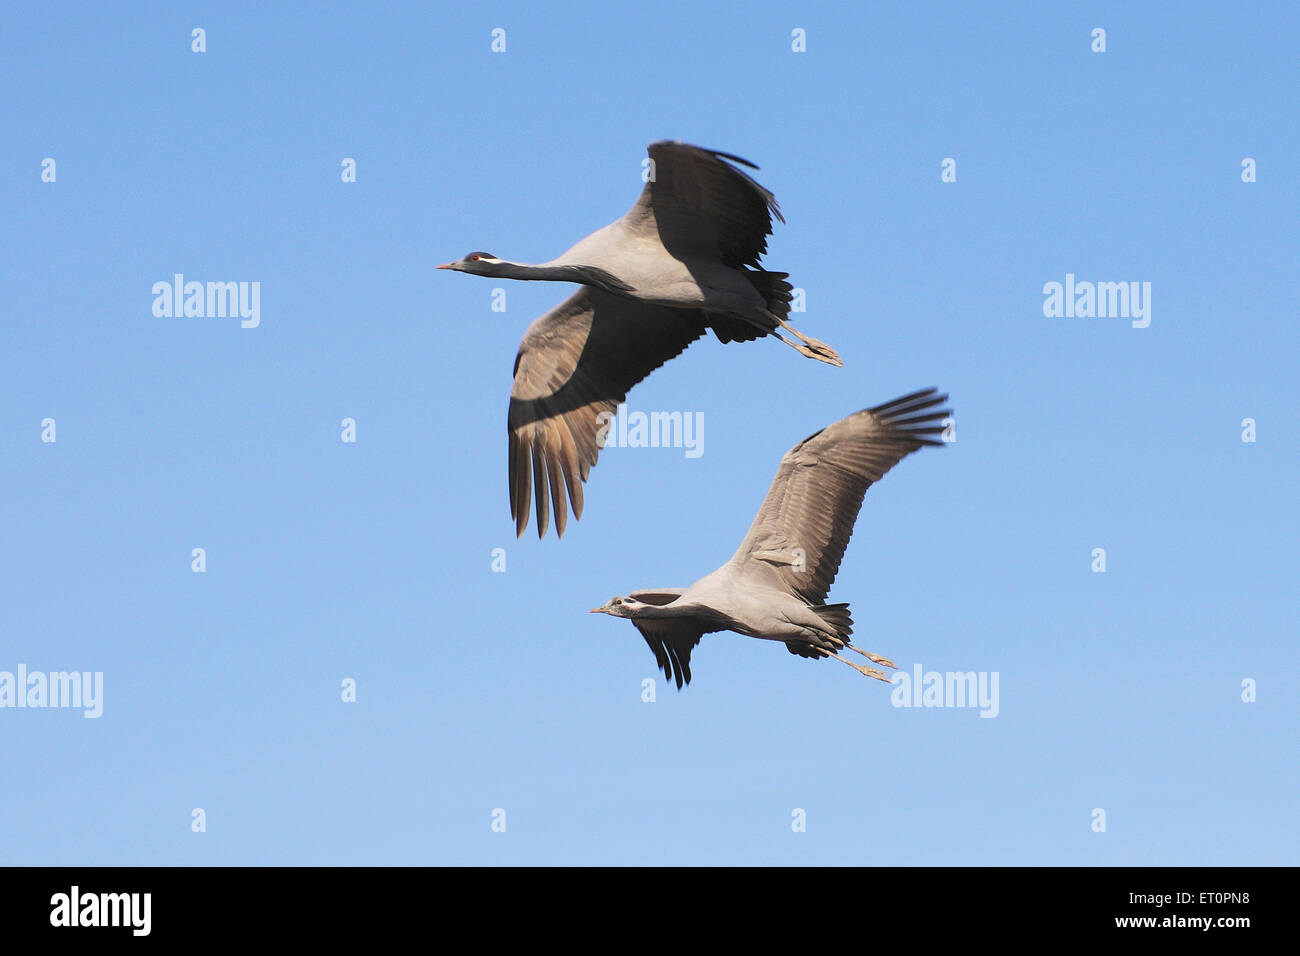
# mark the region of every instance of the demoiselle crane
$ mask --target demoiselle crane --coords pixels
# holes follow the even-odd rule
[[[834,349],[801,333],[786,322],[792,295],[787,273],[766,271],[759,267],[774,216],[784,222],[773,194],[732,163],[758,168],[734,155],[663,140],[648,147],[652,173],[635,205],[623,217],[587,236],[556,259],[538,264],[517,263],[478,251],[436,268],[502,278],[574,282],[649,304],[709,312],[714,327],[736,341],[772,335],[807,356],[836,366],[843,365]],[[792,342],[779,334],[782,327],[800,341]],[[746,325],[754,334],[736,334],[739,325]]]
[[[896,667],[889,659],[851,645],[852,621],[847,603],[825,604],[867,489],[906,456],[924,446],[941,444],[942,421],[951,411],[935,408],[948,398],[928,388],[841,419],[796,445],[783,458],[771,487],[745,539],[729,562],[687,588],[663,588],[633,591],[591,611],[630,619],[649,645],[668,680],[675,679],[678,688],[691,681],[690,656],[703,634],[729,630],[755,638],[784,642],[790,653],[807,658],[831,657],[870,677],[890,682],[884,671],[845,659],[836,652],[847,648],[886,668]]]

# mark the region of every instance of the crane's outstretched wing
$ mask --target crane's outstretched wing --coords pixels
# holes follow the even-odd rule
[[[553,503],[557,534],[564,535],[570,501],[575,518],[582,517],[583,485],[597,460],[607,425],[630,389],[661,365],[681,353],[708,328],[708,317],[702,312],[661,307],[585,286],[528,327],[516,358],[508,414],[510,506],[520,536],[530,518],[530,483],[536,496],[538,537],[545,536]]]
[[[772,485],[745,539],[729,563],[747,579],[783,589],[814,605],[823,605],[837,572],[867,489],[904,457],[926,445],[940,445],[941,421],[952,413],[947,409],[934,409],[948,398],[929,388],[848,416],[800,442],[784,455]]]
[[[680,260],[694,257],[715,258],[732,267],[758,266],[760,257],[766,252],[766,238],[772,231],[772,216],[784,222],[773,194],[732,163],[756,169],[754,164],[733,155],[673,141],[659,141],[647,147],[653,165],[653,178],[647,182],[636,204],[623,219],[629,227],[639,230],[656,229],[660,240],[671,255]]]
[[[712,632],[699,623],[691,620],[678,618],[659,619],[633,618],[633,622],[654,654],[658,665],[669,680],[675,679],[678,689],[691,681],[690,656],[703,634]],[[643,603],[661,606],[676,600],[684,593],[684,588],[632,591],[628,596]]]

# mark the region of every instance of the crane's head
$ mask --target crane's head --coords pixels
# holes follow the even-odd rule
[[[590,613],[603,613],[618,617],[631,618],[646,605],[630,597],[617,596],[612,598],[603,606],[591,609]]]
[[[494,275],[503,261],[490,253],[479,251],[466,254],[461,260],[440,265],[435,268],[442,270],[451,270],[482,275]]]

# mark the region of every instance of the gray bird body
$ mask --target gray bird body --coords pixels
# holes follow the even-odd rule
[[[892,661],[849,644],[852,626],[847,604],[825,604],[867,489],[907,455],[927,445],[938,445],[942,421],[951,411],[939,407],[947,398],[931,389],[911,394],[842,419],[796,445],[784,456],[767,496],[739,548],[727,563],[688,587],[633,591],[624,597],[616,597],[593,611],[629,618],[643,635],[666,675],[680,687],[691,680],[690,655],[703,634],[726,630],[755,638],[784,642],[791,653],[808,658],[833,657],[870,676],[886,680],[883,672],[849,662],[834,652],[847,648],[891,668]]]
[[[624,294],[641,301],[673,308],[699,309],[705,312],[742,318],[768,332],[777,326],[776,310],[782,318],[787,312],[774,302],[772,310],[752,281],[749,271],[725,263],[717,257],[701,252],[679,250],[680,258],[669,253],[660,235],[652,211],[637,216],[635,207],[632,212],[586,237],[554,260],[540,264],[540,268],[566,267],[593,268],[616,277],[626,288]]]
[[[786,591],[764,585],[746,577],[738,567],[727,564],[685,588],[677,599],[666,605],[647,605],[637,616],[637,620],[648,618],[689,620],[695,623],[732,631],[760,639],[783,641],[794,639],[815,640],[819,635],[835,633],[805,602]],[[633,591],[628,596],[640,600],[645,591]],[[654,593],[665,593],[666,589],[657,589]]]

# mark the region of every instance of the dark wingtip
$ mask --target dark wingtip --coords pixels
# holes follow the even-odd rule
[[[938,446],[947,443],[927,436],[941,435],[944,429],[935,423],[952,416],[952,410],[946,407],[935,408],[947,402],[949,396],[932,387],[905,395],[867,410],[882,423],[898,433],[922,445]]]
[[[718,150],[708,149],[702,150],[709,153],[716,158],[722,159],[742,165],[748,168],[756,170],[761,169],[758,165],[748,160],[738,156]]]
[[[700,146],[680,140],[665,140],[654,141],[648,145],[647,150],[660,146],[675,146],[691,150],[717,158],[728,160],[756,170],[761,168],[754,163],[741,157],[718,150]]]

